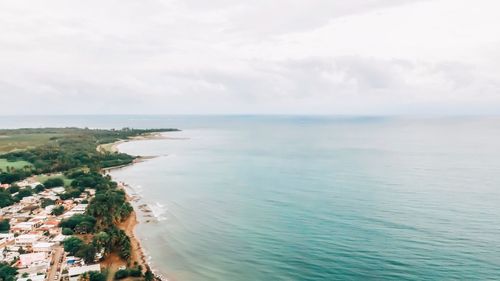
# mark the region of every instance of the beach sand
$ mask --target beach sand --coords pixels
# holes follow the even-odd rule
[[[132,267],[136,263],[142,267],[144,273],[147,268],[151,268],[147,261],[147,259],[139,240],[136,236],[134,231],[136,226],[139,222],[138,221],[136,212],[134,210],[127,219],[116,226],[123,230],[130,239],[131,245],[131,257],[129,267]],[[114,280],[114,275],[119,268],[123,266],[127,266],[127,262],[123,260],[115,253],[110,253],[104,260],[100,262],[101,266],[106,268],[108,271],[108,281]],[[123,143],[130,141],[140,140],[163,139],[168,138],[159,133],[152,133],[142,136],[135,137],[127,140],[121,140],[111,144],[107,144],[98,146],[97,150],[101,152],[118,152],[118,146]],[[153,158],[155,156],[140,157],[139,155],[138,157],[131,165]],[[107,173],[112,170],[121,168],[129,165],[120,166],[104,169],[104,172]],[[126,192],[125,183],[118,183],[118,187]],[[131,202],[132,198],[127,194],[127,201]],[[155,276],[155,280],[162,280],[159,276]],[[133,280],[134,278],[129,277],[129,278],[123,280]]]

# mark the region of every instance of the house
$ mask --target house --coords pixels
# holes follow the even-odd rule
[[[33,252],[46,252],[48,253],[52,251],[54,244],[55,243],[45,242],[35,242],[37,243],[33,243],[32,248]]]
[[[64,218],[68,218],[74,215],[79,214],[84,214],[86,209],[88,205],[89,204],[79,204],[75,206],[69,211],[67,212],[63,215]]]
[[[60,234],[51,239],[52,242],[57,243],[61,243],[65,240],[67,236],[63,235],[64,234]]]
[[[65,192],[65,188],[63,187],[57,187],[50,189],[57,194],[61,194],[61,193]]]
[[[24,232],[26,232],[34,230],[38,223],[36,222],[32,222],[29,221],[25,222],[21,222],[16,224],[11,227],[11,231],[15,233]]]
[[[25,205],[29,205],[36,204],[40,201],[39,200],[36,196],[29,196],[22,198],[20,202],[21,203]]]
[[[90,265],[74,267],[70,267],[68,270],[69,281],[78,281],[80,276],[85,273],[93,271],[97,271],[99,272],[101,271],[100,266],[100,264],[94,264]]]
[[[29,281],[27,280],[36,281],[44,281],[45,279],[45,274],[32,274],[27,277],[23,278],[18,278],[17,281]]]
[[[23,254],[19,255],[19,267],[25,267],[44,264],[48,262],[47,253],[43,252],[38,252],[40,253],[35,253]]]
[[[24,247],[31,248],[35,242],[39,240],[40,239],[40,235],[34,234],[23,234],[25,235],[20,235],[14,239],[15,241],[15,245],[19,247]]]

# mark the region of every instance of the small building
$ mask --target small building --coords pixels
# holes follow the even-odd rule
[[[23,234],[25,235],[20,235],[16,237],[15,238],[15,245],[19,247],[26,247],[31,248],[35,242],[39,240],[40,239],[40,235],[34,234]]]
[[[100,264],[93,264],[91,265],[82,266],[74,267],[70,267],[68,270],[69,281],[78,281],[80,276],[85,273],[93,271],[101,272]]]
[[[19,255],[19,266],[22,267],[26,267],[36,265],[40,265],[44,264],[48,262],[47,255],[47,253],[43,252],[38,252],[40,253],[35,253],[23,254]]]
[[[33,230],[37,227],[37,223],[36,222],[32,222],[29,221],[25,222],[21,222],[16,224],[11,227],[11,231],[15,233],[32,231]]]
[[[32,274],[27,277],[23,278],[18,278],[17,281],[29,281],[27,280],[36,281],[44,281],[45,279],[45,275],[43,274]]]
[[[29,196],[22,198],[20,202],[23,204],[27,205],[32,204],[36,204],[40,201],[39,200],[36,196]]]
[[[33,243],[32,248],[33,252],[44,252],[48,253],[52,251],[54,244],[55,243],[45,242],[35,242],[37,243]]]
[[[61,193],[65,192],[65,188],[63,187],[57,187],[50,189],[57,194],[61,194]]]

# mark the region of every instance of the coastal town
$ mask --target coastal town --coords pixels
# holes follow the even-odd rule
[[[101,272],[101,267],[99,263],[87,263],[81,258],[69,255],[64,249],[63,242],[69,234],[60,225],[61,221],[76,215],[85,213],[90,198],[95,195],[95,190],[87,189],[77,198],[62,200],[59,195],[65,192],[64,186],[58,186],[48,189],[43,188],[42,183],[31,178],[11,184],[1,184],[0,187],[5,190],[20,189],[32,189],[34,194],[22,197],[18,203],[0,209],[0,220],[8,226],[3,228],[4,233],[0,233],[0,262],[8,263],[17,269],[18,275],[17,280],[21,281],[66,280],[77,281],[83,275],[90,272]],[[11,195],[16,196],[19,191]],[[97,254],[96,261],[100,258]]]
[[[140,157],[118,152],[115,148],[116,143],[135,138],[156,138],[157,132],[174,131],[178,129],[165,129],[143,130],[124,128],[120,130],[110,130],[70,128],[43,128],[35,129],[0,130],[0,196],[0,281],[57,281],[62,280],[81,281],[142,280],[146,281],[161,280],[161,276],[153,274],[138,240],[133,233],[137,222],[135,212],[125,191],[124,184],[113,181],[106,171],[135,163]]]

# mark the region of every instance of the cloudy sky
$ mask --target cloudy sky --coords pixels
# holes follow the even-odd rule
[[[61,0],[39,1],[1,0],[0,5],[0,114],[108,114],[112,113],[159,114],[291,113],[300,114],[500,114],[500,0],[268,0],[241,1],[231,0],[91,0],[81,1]]]

